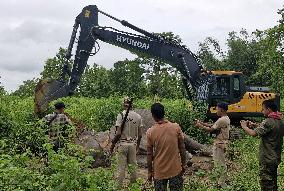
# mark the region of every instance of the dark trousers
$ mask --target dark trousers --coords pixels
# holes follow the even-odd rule
[[[169,184],[170,191],[182,191],[183,189],[183,177],[180,175],[167,179],[158,180],[154,180],[154,183],[155,191],[167,191],[167,186],[168,182]]]
[[[260,182],[261,190],[264,191],[277,191],[278,188],[277,183],[277,171],[278,165],[264,164],[260,164],[260,175],[259,173],[260,178]]]

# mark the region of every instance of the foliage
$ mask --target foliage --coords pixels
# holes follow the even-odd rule
[[[113,179],[115,164],[109,169],[98,168],[93,170],[90,165],[93,159],[87,155],[83,151],[79,146],[72,144],[72,136],[66,140],[65,148],[60,149],[57,154],[51,149],[51,145],[47,143],[45,132],[47,127],[43,124],[33,115],[33,98],[21,98],[14,96],[4,96],[0,101],[0,125],[1,129],[0,134],[1,138],[0,145],[0,188],[6,190],[112,190],[116,190],[116,184],[115,179]],[[257,147],[259,140],[255,138],[251,138],[246,136],[243,140],[234,140],[230,145],[229,152],[230,159],[229,172],[230,187],[222,190],[228,190],[251,191],[259,189],[259,182],[250,180],[258,180],[258,170]],[[63,99],[67,106],[67,112],[71,114],[74,118],[80,119],[87,124],[88,127],[100,130],[108,129],[114,122],[115,117],[121,110],[121,98],[117,97],[98,99],[72,97]],[[149,108],[152,103],[159,101],[165,105],[167,118],[171,120],[180,123],[185,131],[192,136],[197,137],[199,141],[208,141],[208,136],[192,128],[192,119],[197,118],[204,118],[204,106],[193,103],[183,99],[178,100],[164,99],[135,99],[135,108]],[[185,179],[185,190],[214,191],[221,190],[214,187],[214,172],[199,171]],[[139,180],[137,184],[129,185],[129,190],[140,190],[143,181]],[[279,175],[284,173],[283,162],[279,168]],[[280,177],[279,182],[280,190],[283,189],[284,182]]]
[[[77,91],[78,91],[78,95],[86,97],[99,98],[105,97],[109,97],[111,93],[111,87],[110,72],[105,68],[101,66],[95,64],[91,67],[87,66],[83,76],[82,77],[80,84]]]
[[[12,95],[13,95],[21,97],[27,97],[34,96],[34,93],[36,85],[37,84],[39,80],[38,78],[33,78],[35,79],[23,81],[23,84],[19,86],[20,87],[11,94]]]
[[[116,183],[112,180],[113,174],[113,170],[97,169],[91,169],[90,166],[92,158],[88,156],[80,156],[76,155],[76,152],[80,152],[80,149],[76,151],[75,149],[71,155],[63,149],[58,154],[51,150],[51,145],[46,144],[48,158],[41,158],[35,157],[32,153],[28,152],[21,154],[17,154],[13,156],[9,155],[0,155],[1,166],[0,173],[1,182],[0,187],[5,190],[94,190],[99,191],[110,190],[116,190]],[[74,147],[71,143],[66,147]]]
[[[41,122],[36,120],[33,114],[33,100],[29,99],[23,100],[18,97],[8,96],[4,96],[0,101],[0,125],[1,131],[0,136],[3,141],[2,148],[9,151],[9,153],[14,153],[12,152],[20,153],[24,152],[28,149],[38,154],[42,152],[41,146],[46,142],[45,132],[47,128]]]
[[[226,59],[224,60],[225,66],[227,66],[228,70],[233,70],[242,71],[246,78],[250,77],[250,76],[256,72],[258,68],[258,64],[257,60],[258,56],[258,45],[257,41],[253,38],[253,36],[250,37],[248,33],[245,29],[242,29],[238,34],[235,32],[230,32],[229,35],[227,42],[229,48]]]
[[[250,34],[243,28],[239,33],[233,31],[229,33],[229,37],[227,40],[228,51],[226,52],[221,50],[218,41],[210,37],[206,38],[203,42],[199,44],[198,56],[202,61],[206,68],[210,70],[234,70],[243,72],[248,85],[268,86],[282,94],[284,93],[284,79],[283,72],[284,63],[283,65],[284,56],[283,41],[284,37],[283,8],[277,12],[281,18],[278,25],[263,31],[257,30]]]
[[[284,25],[283,21],[284,9],[278,11],[278,13],[281,17],[278,25],[272,28],[268,29],[264,31],[256,31],[256,35],[259,39],[259,43],[261,54],[259,58],[259,64],[260,66],[257,72],[253,77],[253,78],[266,85],[268,85],[282,94],[284,93],[284,76],[283,72],[284,66],[284,48],[283,50],[284,42]]]
[[[1,81],[0,84],[0,96],[2,96],[6,94],[7,93],[4,88],[5,87],[1,86]],[[1,75],[0,77],[1,79]]]
[[[138,54],[138,59],[142,66],[145,70],[145,78],[149,92],[149,96],[153,96],[155,95],[159,97],[166,98],[180,98],[184,97],[185,91],[181,79],[181,75],[173,65],[166,63],[162,60],[156,58],[152,58],[147,55],[143,54]],[[156,35],[166,40],[178,45],[183,45],[181,38],[177,35],[175,35],[171,32],[165,32],[161,33],[157,33]]]
[[[63,67],[66,62],[70,71],[73,61],[71,60],[66,60],[65,56],[66,50],[67,49],[59,48],[59,50],[55,57],[47,59],[45,63],[44,69],[41,73],[41,78],[45,78],[58,79],[61,77]]]
[[[203,65],[209,70],[225,70],[226,68],[226,67],[222,61],[218,59],[218,55],[221,59],[224,56],[219,44],[219,42],[211,37],[207,37],[203,42],[199,43],[199,49],[197,52],[197,54]]]
[[[127,95],[131,96],[140,97],[140,98],[148,94],[148,92],[145,81],[144,74],[144,68],[142,68],[140,63],[138,59],[130,60],[125,60],[114,63],[114,68],[110,70],[110,75],[111,87],[112,95]]]

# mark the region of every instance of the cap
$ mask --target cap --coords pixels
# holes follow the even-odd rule
[[[123,98],[123,104],[129,104],[131,101],[130,97],[127,96]]]
[[[226,111],[228,110],[228,104],[224,102],[220,102],[222,103],[218,103],[217,106],[217,107],[221,108]]]
[[[55,109],[58,109],[65,108],[65,104],[62,102],[58,102],[54,104]]]

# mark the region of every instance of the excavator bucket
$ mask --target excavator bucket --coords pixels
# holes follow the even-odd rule
[[[48,106],[48,104],[52,101],[62,97],[68,96],[69,88],[68,84],[65,82],[60,81],[56,80],[48,79],[42,79],[44,80],[40,80],[35,89],[35,113],[39,114],[47,110]]]

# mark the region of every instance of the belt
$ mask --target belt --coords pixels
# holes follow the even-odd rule
[[[124,142],[131,143],[136,142],[136,139],[134,138],[130,139],[120,139],[120,142]]]

